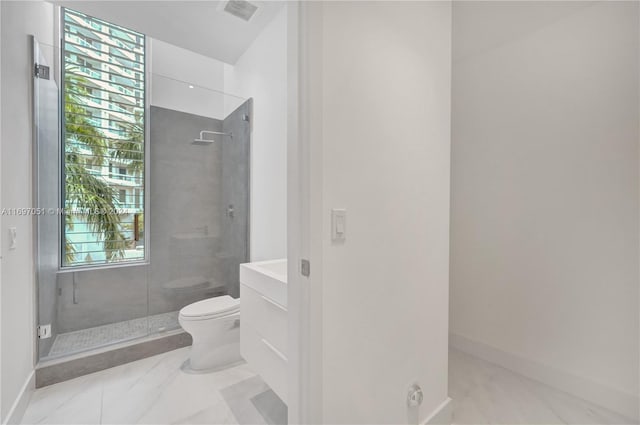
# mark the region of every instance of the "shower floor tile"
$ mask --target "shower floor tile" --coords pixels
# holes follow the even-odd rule
[[[178,319],[178,311],[174,311],[141,318],[65,333],[57,335],[47,357],[49,358],[58,357],[83,351],[115,343],[147,336],[151,333],[179,328]]]

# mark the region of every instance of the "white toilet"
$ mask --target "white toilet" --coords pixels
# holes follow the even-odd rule
[[[179,322],[183,329],[193,337],[193,343],[188,366],[191,370],[200,372],[218,369],[237,362],[241,360],[239,347],[240,333],[240,300],[224,295],[199,301],[182,308],[179,313]]]

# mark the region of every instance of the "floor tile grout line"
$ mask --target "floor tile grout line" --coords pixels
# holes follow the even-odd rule
[[[101,382],[101,392],[100,405],[100,409],[99,424],[102,424],[103,422],[104,399],[104,397],[105,383],[103,379]]]

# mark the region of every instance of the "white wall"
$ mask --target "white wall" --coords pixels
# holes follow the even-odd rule
[[[218,60],[204,56],[153,38],[151,42],[151,87],[150,100],[152,105],[202,116],[223,120],[225,116],[224,73],[224,63]],[[193,84],[193,88],[188,87]]]
[[[536,379],[551,379],[551,383],[629,415],[637,411],[639,342],[638,337],[638,175],[638,48],[638,6],[636,2],[456,2],[454,6],[453,58],[451,330],[468,348],[483,347]]]
[[[2,64],[2,114],[0,156],[2,160],[1,169],[1,208],[31,207],[32,203],[31,153],[32,137],[31,105],[32,91],[31,34],[44,43],[53,44],[53,8],[50,4],[39,1],[22,2],[2,1],[1,46]],[[0,335],[2,352],[1,413],[3,422],[20,416],[19,412],[11,412],[24,386],[28,385],[34,364],[35,325],[34,298],[33,237],[31,217],[4,215],[1,222],[2,240],[2,251],[1,326]],[[17,227],[17,249],[9,250],[6,235],[9,227]],[[14,413],[14,417],[8,418],[9,413]]]
[[[2,89],[2,56],[0,53],[0,202],[2,198],[2,148],[1,150],[2,144]],[[3,346],[1,334],[0,337],[0,422],[4,422],[2,413],[3,409],[3,392],[1,383],[3,379],[2,348]],[[0,220],[0,247],[2,247],[4,238],[3,236],[4,232],[4,228]],[[0,7],[0,48],[2,45],[2,30],[1,32],[2,24],[2,7]],[[1,289],[0,290],[0,333],[2,329],[2,312]],[[2,258],[0,258],[0,288],[2,288]]]
[[[225,65],[225,92],[253,98],[251,162],[251,204],[250,237],[251,260],[255,261],[286,257],[286,252],[287,196],[286,192],[287,176],[286,160],[287,126],[287,31],[286,8],[283,8],[233,66]],[[238,104],[227,106],[226,113],[230,113]]]
[[[313,131],[309,136],[312,144],[320,144],[321,155],[311,157],[312,204],[319,200],[321,205],[311,213],[322,213],[321,221],[311,224],[321,231],[321,254],[311,254],[312,285],[322,284],[322,380],[322,423],[422,423],[447,400],[448,337],[449,203],[451,32],[451,2],[323,2],[319,6],[313,35],[322,49],[304,52],[310,56],[301,76],[309,108],[320,102],[320,109],[302,123]],[[330,209],[347,208],[346,242],[330,242]],[[423,387],[425,399],[419,411],[407,409],[407,389],[415,381]],[[317,161],[321,161],[321,179],[317,180]]]

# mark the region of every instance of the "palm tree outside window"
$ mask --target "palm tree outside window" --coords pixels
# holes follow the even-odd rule
[[[62,268],[94,266],[144,261],[146,257],[144,242],[138,236],[144,235],[145,151],[145,35],[69,9],[64,8],[61,13],[64,32],[62,59],[63,87],[63,130],[64,214],[61,247],[63,253]]]

